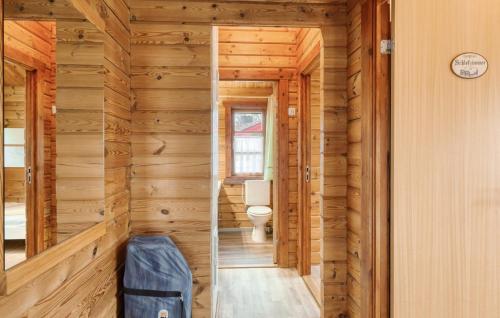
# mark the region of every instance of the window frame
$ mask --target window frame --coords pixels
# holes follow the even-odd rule
[[[238,174],[234,173],[234,165],[233,142],[234,135],[233,118],[233,114],[237,112],[247,112],[257,111],[263,113],[262,121],[263,125],[264,147],[263,159],[265,159],[265,147],[266,129],[267,103],[268,105],[267,99],[263,100],[237,100],[224,102],[225,112],[225,130],[226,134],[225,139],[225,183],[242,183],[246,180],[258,180],[263,178],[265,166],[265,160],[263,160],[263,172],[256,174]]]

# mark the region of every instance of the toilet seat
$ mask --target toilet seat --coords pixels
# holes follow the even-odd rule
[[[272,213],[272,209],[270,207],[266,206],[252,206],[248,208],[247,213],[257,216],[259,216],[268,215]]]

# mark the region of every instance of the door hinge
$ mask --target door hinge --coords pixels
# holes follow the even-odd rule
[[[308,165],[306,165],[305,174],[305,179],[306,183],[309,183],[310,181],[310,166]]]
[[[395,42],[389,39],[384,39],[386,40],[381,40],[380,45],[380,53],[385,55],[389,55],[393,53]]]

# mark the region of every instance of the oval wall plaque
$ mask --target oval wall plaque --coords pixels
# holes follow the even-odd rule
[[[476,53],[468,52],[470,53],[465,53],[458,56],[453,60],[451,64],[451,68],[455,75],[461,78],[468,79],[473,79],[478,78],[482,76],[487,72],[488,68],[488,61],[481,55]]]

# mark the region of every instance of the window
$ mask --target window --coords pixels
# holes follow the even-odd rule
[[[12,168],[16,167],[23,168],[25,165],[25,128],[4,128],[4,167],[8,168]]]
[[[231,177],[244,179],[253,178],[259,178],[263,176],[264,168],[265,146],[265,134],[266,104],[258,104],[254,105],[238,103],[226,105],[226,129],[227,133],[226,138],[226,177]]]

